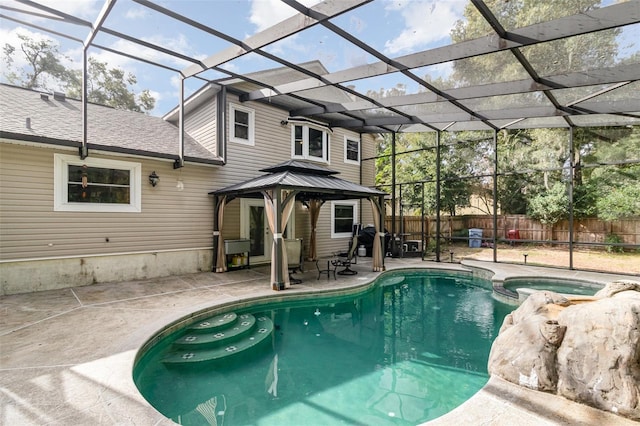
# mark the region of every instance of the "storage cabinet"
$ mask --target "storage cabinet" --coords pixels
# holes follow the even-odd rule
[[[224,242],[225,246],[226,260],[228,270],[244,268],[250,268],[250,240],[246,239],[239,239],[235,240],[225,240]]]

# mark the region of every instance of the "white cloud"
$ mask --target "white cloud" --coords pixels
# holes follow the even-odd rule
[[[256,26],[256,32],[259,32],[298,13],[296,10],[290,7],[280,0],[252,0],[251,3],[250,16],[249,20]],[[320,2],[319,0],[300,0],[300,3],[307,7],[310,7]]]
[[[142,7],[132,7],[134,8],[129,8],[124,15],[126,19],[134,20],[143,19],[149,16],[148,10]]]
[[[456,21],[462,18],[462,13],[466,4],[466,0],[452,0],[445,2],[433,0],[423,1],[396,0],[387,4],[386,11],[394,13],[400,13],[405,24],[404,28],[397,37],[385,43],[385,51],[390,54],[406,53],[425,48],[430,44],[449,37],[449,33]]]

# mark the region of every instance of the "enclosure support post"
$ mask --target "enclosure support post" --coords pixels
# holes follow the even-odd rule
[[[440,262],[440,244],[441,226],[441,222],[440,209],[441,211],[440,194],[441,190],[440,185],[440,173],[441,159],[440,154],[441,132],[437,130],[436,135],[436,243],[435,247],[436,253],[436,262]]]
[[[498,202],[497,198],[498,194],[498,188],[497,184],[498,174],[498,158],[497,129],[493,129],[493,141],[494,157],[493,161],[494,165],[493,170],[493,234],[493,262],[496,263],[497,261],[497,240],[498,225],[497,216]]]
[[[574,239],[574,204],[573,195],[575,171],[574,149],[573,136],[574,130],[573,126],[569,126],[569,156],[568,187],[569,219],[568,217],[569,225],[569,269],[574,270],[573,261],[573,251],[574,247],[573,243]]]
[[[425,224],[424,201],[424,182],[422,182],[421,185],[421,210],[420,208],[421,216],[421,257],[423,261],[424,259],[426,247],[425,245],[427,238],[425,238]]]
[[[391,191],[391,206],[392,210],[391,233],[391,244],[392,256],[395,251],[396,247],[395,239],[396,235],[396,132],[392,132],[391,162],[391,176],[392,182]]]
[[[404,237],[405,229],[404,224],[403,205],[402,200],[403,202],[402,191],[402,183],[399,186],[399,205],[400,209],[399,214],[400,222],[399,227],[400,225],[399,234],[399,242],[398,246],[399,257],[402,258],[404,257]]]

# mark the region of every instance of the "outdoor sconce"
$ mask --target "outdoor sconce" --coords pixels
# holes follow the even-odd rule
[[[149,181],[154,188],[158,183],[160,179],[158,175],[157,175],[155,171],[153,171],[149,176]]]

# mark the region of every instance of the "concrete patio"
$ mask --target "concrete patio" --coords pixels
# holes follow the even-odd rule
[[[296,275],[304,281],[283,292],[275,292],[270,289],[268,267],[262,266],[222,274],[204,273],[140,281],[103,284],[34,293],[0,297],[1,318],[0,323],[0,423],[8,425],[122,425],[126,424],[153,425],[173,424],[148,404],[139,393],[132,380],[132,368],[137,351],[153,334],[168,324],[195,311],[260,296],[277,297],[287,294],[306,293],[365,285],[380,274],[371,272],[370,259],[364,258],[352,267],[360,272],[353,276],[338,276],[337,280],[322,278],[318,280],[315,264],[308,263],[305,273]],[[524,389],[497,379],[491,379],[487,385],[471,399],[450,413],[427,424],[432,425],[464,424],[483,425],[556,425],[565,424],[602,425],[606,424],[633,425],[637,423],[547,394]],[[553,276],[604,283],[623,277],[613,275],[473,261],[460,264],[423,262],[419,259],[389,259],[385,260],[388,269],[408,267],[460,269],[466,266],[491,271],[500,279],[518,276]]]

